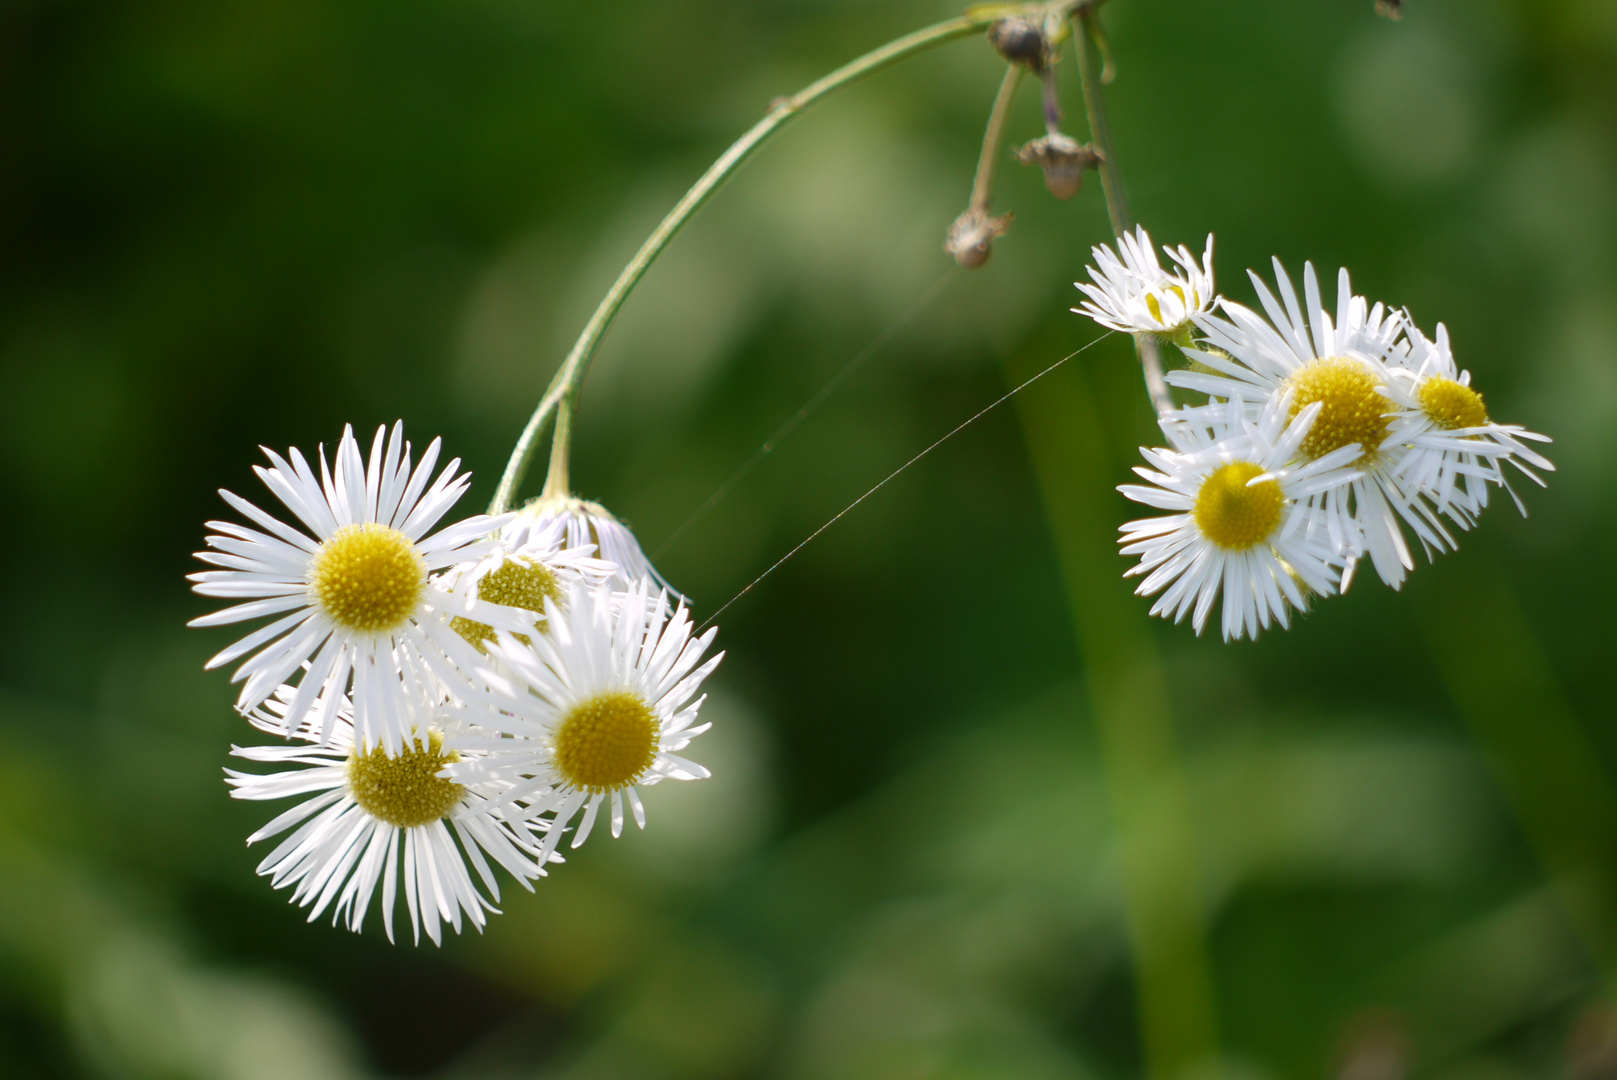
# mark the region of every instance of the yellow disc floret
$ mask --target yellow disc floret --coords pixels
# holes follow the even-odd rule
[[[1144,299],[1148,309],[1155,320],[1160,324],[1165,324],[1160,302],[1155,292],[1147,292]],[[1184,288],[1175,284],[1166,286],[1164,291],[1176,294],[1182,304],[1193,307]],[[1166,328],[1170,330],[1178,329],[1178,327]]]
[[[313,596],[326,615],[343,628],[363,633],[381,633],[399,629],[417,609],[427,582],[426,566],[406,534],[378,522],[342,526],[322,544],[311,562],[308,579]]]
[[[1267,470],[1252,462],[1233,462],[1221,466],[1207,477],[1198,493],[1192,513],[1200,532],[1218,546],[1232,550],[1246,550],[1266,540],[1279,526],[1285,498],[1277,481],[1266,480],[1254,485],[1249,482]]]
[[[543,621],[544,603],[546,597],[558,605],[562,596],[560,585],[554,573],[540,561],[514,557],[483,577],[477,586],[477,597],[481,600],[538,613]],[[451,628],[481,651],[497,636],[493,626],[465,617],[457,616],[451,619]],[[527,636],[514,635],[525,644],[531,643]]]
[[[1352,443],[1359,443],[1366,458],[1378,451],[1389,430],[1391,402],[1377,391],[1379,382],[1368,364],[1350,357],[1332,357],[1311,361],[1289,377],[1288,382],[1295,392],[1292,405],[1292,416],[1318,401],[1324,404],[1300,450],[1307,456],[1315,459]]]
[[[424,826],[445,817],[460,801],[464,793],[463,785],[435,775],[446,766],[461,759],[456,752],[444,753],[442,733],[431,732],[425,745],[419,736],[396,756],[391,756],[379,745],[364,753],[356,751],[350,756],[347,766],[349,792],[359,807],[376,819],[401,828]]]
[[[618,790],[637,781],[655,760],[659,724],[641,695],[623,689],[601,693],[574,706],[561,721],[555,737],[554,764],[557,772],[575,789],[596,793]]]
[[[1488,423],[1488,416],[1482,395],[1468,386],[1451,379],[1436,377],[1424,380],[1419,391],[1419,399],[1424,412],[1440,426],[1451,429],[1483,426]]]

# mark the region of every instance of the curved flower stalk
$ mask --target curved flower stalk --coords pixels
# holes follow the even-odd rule
[[[403,746],[408,705],[403,673],[412,656],[441,653],[458,642],[448,620],[458,616],[517,632],[532,626],[534,615],[444,590],[431,572],[487,556],[497,544],[490,534],[511,519],[478,515],[430,532],[464,492],[470,480],[455,458],[432,480],[441,445],[435,438],[413,470],[401,423],[377,430],[367,462],[347,427],[330,466],[321,448],[318,475],[295,447],[284,457],[264,448],[272,466],[254,471],[303,529],[279,519],[227,490],[220,496],[258,528],[222,521],[209,522],[208,550],[195,557],[220,568],[189,575],[198,594],[243,601],[189,623],[203,628],[278,616],[211,658],[208,669],[248,656],[231,679],[244,682],[236,707],[245,712],[256,708],[297,672],[302,672],[282,714],[286,733],[309,727],[323,740],[334,734],[339,706],[351,691],[355,735],[363,747],[379,742],[395,753]]]
[[[609,806],[612,836],[621,835],[626,805],[641,829],[647,821],[638,789],[668,779],[706,779],[709,771],[681,753],[708,725],[694,725],[705,696],[696,696],[702,682],[718,666],[723,654],[702,660],[717,631],[716,627],[697,637],[683,605],[670,614],[666,594],[652,592],[644,579],[625,595],[574,586],[565,606],[546,601],[549,632],[525,644],[505,635],[489,648],[502,667],[479,672],[490,688],[491,726],[505,738],[470,737],[456,744],[484,753],[450,767],[447,774],[456,778],[490,777],[512,785],[504,799],[525,802],[529,817],[550,814],[546,851],[553,849],[566,826],[583,811],[570,846],[584,844],[604,803]]]

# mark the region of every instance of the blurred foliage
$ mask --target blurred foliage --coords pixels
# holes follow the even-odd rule
[[[725,614],[725,661],[701,748],[714,780],[652,790],[647,833],[589,845],[531,894],[512,889],[487,933],[420,950],[312,924],[258,879],[242,842],[265,811],[228,800],[218,771],[244,729],[223,679],[200,668],[224,638],[182,626],[205,607],[181,582],[223,485],[249,494],[257,444],[306,446],[402,416],[419,442],[438,432],[478,473],[468,511],[486,500],[527,409],[616,269],[692,178],[776,96],[901,32],[954,13],[932,0],[637,0],[585,6],[514,0],[245,3],[17,0],[0,8],[0,480],[8,577],[0,688],[0,1074],[31,1078],[971,1078],[1124,1077],[1142,1069],[1114,834],[1060,567],[1071,566],[1017,422],[1072,425],[1086,461],[1042,460],[1040,476],[1080,476],[1101,547],[1129,511],[1113,492],[1152,425],[1126,341],[1106,340],[894,482]],[[1612,1077],[1617,1039],[1604,991],[1617,971],[1610,668],[1617,497],[1617,9],[1607,0],[1409,0],[1400,24],[1375,18],[1369,0],[1117,0],[1105,9],[1118,66],[1112,116],[1136,210],[1160,240],[1192,243],[1215,230],[1223,291],[1251,300],[1239,268],[1309,258],[1450,332],[1497,415],[1553,434],[1558,471],[1522,522],[1504,505],[1398,596],[1366,579],[1286,632],[1230,647],[1121,607],[1122,633],[1153,635],[1177,725],[1229,1077]],[[996,205],[1018,216],[982,272],[950,271],[940,237],[964,202],[999,63],[984,43],[961,42],[830,100],[771,146],[677,242],[631,303],[585,390],[574,479],[657,545],[799,405],[931,287],[938,293],[801,429],[659,561],[709,611],[879,478],[1004,389],[1093,338],[1069,286],[1107,227],[1097,189],[1054,204],[1035,173],[1006,164]],[[1013,140],[1040,130],[1032,94],[1017,103]],[[1071,63],[1062,72],[1068,113],[1081,117]]]

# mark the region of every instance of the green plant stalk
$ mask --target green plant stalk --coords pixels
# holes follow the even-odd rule
[[[1617,848],[1617,791],[1584,724],[1567,699],[1500,565],[1480,553],[1467,553],[1464,566],[1444,565],[1422,588],[1418,608],[1426,641],[1440,674],[1570,920],[1601,969],[1607,994],[1617,998],[1617,875],[1610,857]]]
[[[1149,1080],[1179,1080],[1188,1070],[1206,1066],[1217,1057],[1217,1024],[1197,853],[1164,669],[1141,602],[1133,596],[1112,538],[1122,513],[1113,487],[1119,468],[1112,462],[1103,416],[1130,414],[1125,402],[1097,402],[1079,364],[1068,364],[1042,381],[1040,392],[1016,397],[1018,412],[1062,576],[1097,735],[1120,872],[1121,902],[1134,964],[1140,1033]],[[1008,363],[1007,380],[1014,386],[1052,351],[1070,349],[1069,342],[1034,342]]]
[[[981,8],[901,37],[833,71],[797,93],[777,102],[766,117],[757,123],[715,161],[645,241],[610,288],[551,381],[516,444],[490,506],[490,513],[502,513],[511,507],[537,449],[542,430],[550,415],[566,402],[566,420],[557,424],[545,492],[567,494],[568,485],[568,446],[572,414],[583,377],[600,342],[643,275],[682,228],[736,170],[775,133],[815,103],[834,92],[912,56],[980,31],[1008,11],[1028,10],[1030,5],[1006,5]]]
[[[1011,105],[1025,69],[1021,64],[1011,63],[996,95],[985,134],[968,206],[986,214],[990,210],[994,183]]]
[[[1097,166],[1113,231],[1118,238],[1133,229],[1134,223],[1123,186],[1105,104],[1103,85],[1106,72],[1092,52],[1104,38],[1098,27],[1098,17],[1091,7],[1083,7],[1073,13],[1075,47],[1092,143],[1101,155]],[[1153,334],[1134,334],[1136,350],[1151,401],[1159,417],[1173,412],[1174,404],[1166,383],[1159,344]]]
[[[1046,418],[1031,404],[1024,406],[1024,425],[1059,551],[1098,734],[1108,794],[1119,837],[1126,918],[1135,962],[1139,1015],[1149,1077],[1168,1080],[1217,1058],[1218,1042],[1214,986],[1194,837],[1170,704],[1163,690],[1164,670],[1141,608],[1121,581],[1115,548],[1108,542],[1114,519],[1104,498],[1112,482],[1099,417],[1075,372],[1060,385],[1069,387],[1068,421]],[[1105,107],[1100,69],[1091,51],[1096,35],[1093,11],[1081,10],[1072,17],[1091,140],[1103,154],[1099,167],[1112,228],[1119,237],[1132,226]],[[1141,333],[1133,341],[1157,415],[1172,410],[1155,338]],[[1086,469],[1052,460],[1088,464]]]

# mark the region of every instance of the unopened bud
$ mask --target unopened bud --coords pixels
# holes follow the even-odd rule
[[[1010,213],[997,217],[991,216],[983,209],[971,208],[960,215],[948,229],[945,247],[954,257],[959,265],[968,269],[974,269],[986,262],[991,252],[993,240],[1006,232],[1012,217]]]
[[[1090,145],[1080,144],[1070,136],[1057,132],[1037,139],[1016,150],[1016,157],[1022,164],[1037,164],[1042,168],[1048,190],[1059,199],[1069,199],[1079,191],[1085,170],[1096,167],[1101,158],[1100,153]]]
[[[1049,58],[1050,48],[1042,27],[1031,19],[1020,16],[1007,16],[994,21],[988,32],[988,39],[1001,56],[1014,63],[1022,63],[1035,72],[1041,71]]]

